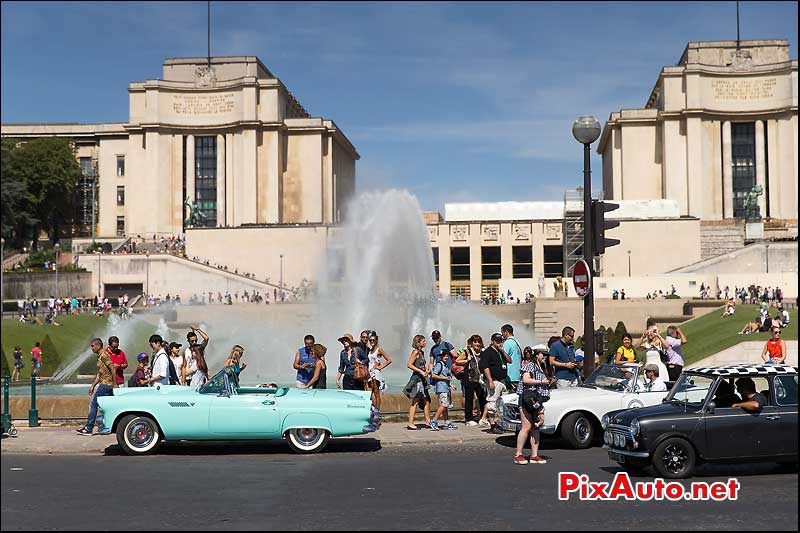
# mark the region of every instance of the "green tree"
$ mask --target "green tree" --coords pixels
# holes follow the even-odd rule
[[[28,223],[32,226],[33,231],[32,240],[36,249],[40,231],[45,230],[53,243],[58,242],[63,227],[71,223],[74,209],[75,190],[81,175],[81,170],[75,156],[74,145],[70,139],[47,137],[35,139],[20,145],[14,151],[15,156],[11,158],[11,174],[18,177],[25,187],[31,202],[33,212],[38,214],[38,218],[29,219]]]
[[[0,182],[0,204],[2,220],[0,230],[4,238],[10,239],[13,246],[18,249],[23,248],[23,242],[30,234],[31,223],[37,221],[33,207],[33,199],[28,190],[25,182],[18,170],[18,149],[19,141],[11,138],[1,138],[0,143],[0,164],[2,175]]]
[[[623,337],[627,332],[626,325],[622,322],[620,320],[613,331],[609,336],[610,339],[607,346],[607,350],[606,355],[609,357],[613,357],[615,355],[616,351],[622,344]]]

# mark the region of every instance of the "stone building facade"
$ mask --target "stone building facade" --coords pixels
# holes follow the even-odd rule
[[[99,239],[130,235],[179,234],[194,222],[195,227],[234,227],[291,223],[334,224],[340,220],[342,207],[355,191],[355,164],[360,155],[333,121],[311,116],[280,81],[254,56],[165,59],[162,78],[129,84],[130,113],[128,122],[111,124],[2,124],[2,135],[24,140],[42,136],[60,136],[74,139],[84,174],[97,179],[85,201],[96,198],[96,234]]]
[[[614,200],[671,199],[678,203],[681,215],[695,217],[705,221],[744,219],[744,196],[757,184],[764,192],[758,199],[761,216],[793,226],[796,237],[798,205],[798,61],[790,59],[788,40],[755,40],[751,41],[689,42],[677,65],[664,67],[643,109],[625,109],[611,114],[603,129],[597,148],[603,159],[603,185],[605,196]]]

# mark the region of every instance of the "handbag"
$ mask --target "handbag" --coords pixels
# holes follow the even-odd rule
[[[362,363],[356,360],[354,368],[354,380],[359,381],[365,381],[369,379],[370,375],[368,365]]]

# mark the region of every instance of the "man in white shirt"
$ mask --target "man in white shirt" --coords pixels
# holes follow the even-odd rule
[[[659,376],[659,369],[657,365],[650,364],[644,367],[646,380],[646,390],[650,392],[666,392],[667,390],[666,384]]]
[[[149,343],[154,352],[153,361],[151,365],[151,378],[143,381],[142,383],[149,386],[165,385],[169,385],[169,360],[164,345],[164,341],[160,335],[154,334],[149,338]]]
[[[789,326],[790,318],[788,311],[781,306],[778,306],[778,316],[780,320],[780,327],[785,328]]]

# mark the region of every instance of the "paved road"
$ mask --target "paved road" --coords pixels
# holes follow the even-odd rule
[[[187,447],[164,446],[156,456],[137,458],[118,455],[92,456],[42,456],[2,454],[2,530],[37,529],[280,529],[284,530],[377,529],[460,529],[469,530],[586,529],[603,530],[648,529],[692,530],[742,529],[797,530],[798,471],[769,464],[732,467],[704,467],[692,481],[723,481],[736,476],[742,485],[740,500],[720,502],[601,502],[559,501],[556,492],[557,472],[568,470],[588,474],[593,481],[610,481],[619,469],[600,448],[578,451],[557,449],[553,443],[543,453],[550,461],[545,465],[513,465],[512,438],[500,437],[495,440],[446,446],[423,444],[384,446],[372,439],[332,441],[324,453],[311,456],[291,455],[283,442],[235,446],[206,445]]]

